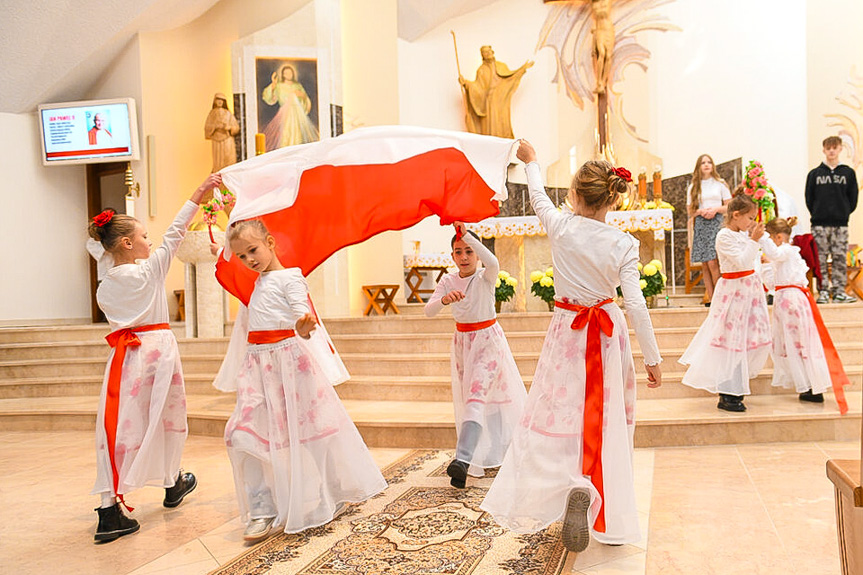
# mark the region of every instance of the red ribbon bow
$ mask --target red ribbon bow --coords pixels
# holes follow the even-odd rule
[[[115,212],[114,210],[109,208],[103,211],[99,214],[94,217],[93,221],[98,227],[102,227],[106,224],[111,221]]]
[[[633,181],[631,176],[631,172],[625,168],[621,167],[612,168],[612,172],[623,179],[627,182],[631,183]]]

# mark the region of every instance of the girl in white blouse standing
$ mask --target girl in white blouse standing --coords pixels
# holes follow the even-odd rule
[[[259,275],[248,304],[248,326],[245,334],[235,328],[231,338],[246,336],[247,347],[236,377],[229,377],[221,370],[217,380],[231,379],[237,393],[237,404],[226,426],[225,439],[233,470],[241,516],[246,525],[243,537],[248,542],[263,540],[277,527],[287,533],[295,533],[330,522],[347,504],[364,501],[383,490],[387,485],[362,438],[335,392],[327,365],[313,347],[299,342],[298,338],[309,339],[318,322],[310,305],[307,284],[299,268],[284,268],[275,252],[275,240],[260,220],[239,221],[229,230],[228,241],[234,257]]]
[[[456,325],[451,354],[452,389],[458,439],[455,458],[446,469],[454,487],[465,488],[467,474],[483,477],[483,469],[500,466],[524,406],[526,391],[503,331],[496,320],[495,303],[495,288],[499,270],[498,260],[473,232],[468,232],[462,222],[455,222],[457,234],[452,239],[452,257],[459,270],[442,277],[425,308],[426,316],[434,316],[446,306],[451,306]],[[478,258],[483,264],[483,268],[477,269]]]
[[[772,265],[775,291],[773,322],[773,359],[774,369],[772,385],[793,389],[798,393],[801,401],[824,403],[823,393],[833,386],[841,410],[845,402],[842,386],[848,384],[848,379],[810,290],[807,275],[808,267],[800,254],[800,248],[788,242],[797,219],[793,217],[788,219],[776,218],[768,222],[765,227],[772,241],[764,243],[762,247],[765,255]]]
[[[727,185],[716,171],[714,162],[709,155],[703,154],[698,158],[687,193],[688,227],[690,242],[690,261],[694,263],[701,262],[706,295],[705,305],[709,305],[712,299],[715,287],[720,275],[720,269],[715,248],[715,239],[722,226],[727,207],[732,197]]]
[[[208,177],[183,206],[164,235],[162,245],[150,254],[151,244],[144,226],[133,217],[106,210],[94,218],[89,227],[89,236],[100,242],[113,261],[113,266],[104,275],[97,291],[97,302],[112,330],[107,339],[112,348],[101,393],[96,425],[97,477],[92,493],[102,496],[95,542],[104,543],[138,531],[139,522],[124,515],[117,501],[130,492],[145,485],[164,486],[166,493],[163,506],[174,508],[196,487],[196,477],[179,469],[187,428],[184,382],[178,346],[170,326],[164,283],[172,260],[205,193],[221,185],[221,176],[214,174]]]
[[[567,549],[578,552],[586,549],[591,536],[605,544],[622,544],[641,540],[635,499],[632,457],[635,416],[636,377],[626,320],[613,299],[617,285],[621,287],[629,316],[643,351],[650,388],[661,385],[660,355],[639,281],[637,239],[605,223],[606,214],[629,191],[630,173],[603,161],[589,161],[578,170],[569,193],[575,212],[559,211],[545,193],[534,148],[522,140],[516,156],[525,162],[531,203],[550,239],[555,275],[555,310],[544,343],[523,416],[501,468],[481,507],[492,514],[498,523],[518,533],[537,532],[563,517],[562,539]]]
[[[770,243],[762,225],[756,222],[757,211],[754,202],[744,194],[738,194],[728,205],[729,218],[726,227],[719,231],[716,240],[716,249],[722,274],[717,284],[710,312],[678,362],[689,366],[683,378],[683,384],[719,394],[718,410],[744,412],[743,396],[750,394],[749,380],[762,369],[770,352],[771,338],[769,315],[761,277],[754,270],[759,257],[759,243],[762,247]]]

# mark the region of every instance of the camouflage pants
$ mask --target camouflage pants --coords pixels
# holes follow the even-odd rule
[[[816,226],[812,225],[811,230],[818,249],[819,262],[822,273],[822,285],[818,286],[820,291],[826,289],[828,284],[827,265],[828,256],[832,257],[832,266],[829,283],[834,294],[844,293],[847,282],[847,264],[846,260],[848,247],[848,226]]]

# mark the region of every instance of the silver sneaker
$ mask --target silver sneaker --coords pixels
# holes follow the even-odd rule
[[[830,303],[830,299],[828,294],[827,291],[820,291],[818,297],[816,301],[817,304],[826,304]]]
[[[257,542],[266,538],[269,534],[273,525],[275,517],[271,517],[265,518],[252,519],[247,526],[243,535],[243,539],[248,542]]]
[[[854,303],[858,300],[856,298],[845,293],[838,293],[833,296],[833,303]]]

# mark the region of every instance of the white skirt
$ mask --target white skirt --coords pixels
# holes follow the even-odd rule
[[[776,290],[773,308],[773,356],[774,370],[772,385],[793,389],[800,393],[810,390],[816,394],[829,390],[833,386],[822,343],[807,295],[796,289],[792,288]]]
[[[556,308],[548,330],[524,413],[502,466],[481,507],[493,515],[496,522],[517,533],[532,533],[540,530],[563,517],[571,488],[585,488],[591,492],[590,525],[594,523],[602,502],[600,495],[582,469],[586,369],[585,364],[587,329],[573,330],[571,325],[576,313]],[[635,498],[632,456],[635,419],[636,379],[627,325],[623,314],[615,304],[608,304],[604,306],[613,322],[614,330],[610,337],[602,336],[602,357],[604,388],[604,406],[601,455],[603,468],[606,533],[592,533],[597,540],[606,543],[629,543],[641,540]]]
[[[708,316],[679,360],[681,364],[690,366],[683,378],[683,383],[691,387],[717,393],[741,396],[750,394],[749,380],[757,375],[764,366],[770,352],[772,339],[769,314],[760,276],[754,273],[741,278],[733,279],[721,278],[717,283]]]
[[[482,469],[500,466],[514,430],[524,409],[527,392],[500,324],[496,323],[486,328],[470,332],[455,332],[451,357],[452,389],[457,433],[461,432],[462,424],[466,421],[477,422],[483,429],[473,456],[469,472],[473,475],[482,476]]]
[[[115,448],[115,457],[119,478],[117,493],[126,494],[145,485],[172,487],[177,477],[187,432],[185,391],[179,351],[175,337],[169,329],[136,333],[142,345],[127,348],[122,370]],[[97,478],[91,494],[114,493],[113,476],[104,423],[108,377],[113,351],[107,365],[100,398],[96,427]]]
[[[232,463],[241,516],[246,523],[250,518],[243,467],[237,463],[249,456],[256,458],[262,465],[277,511],[276,525],[284,526],[284,532],[293,533],[330,522],[339,503],[360,502],[384,490],[386,482],[358,431],[346,412],[329,380],[311,352],[293,337],[274,344],[250,345],[237,379],[237,405],[226,426],[225,438]]]

